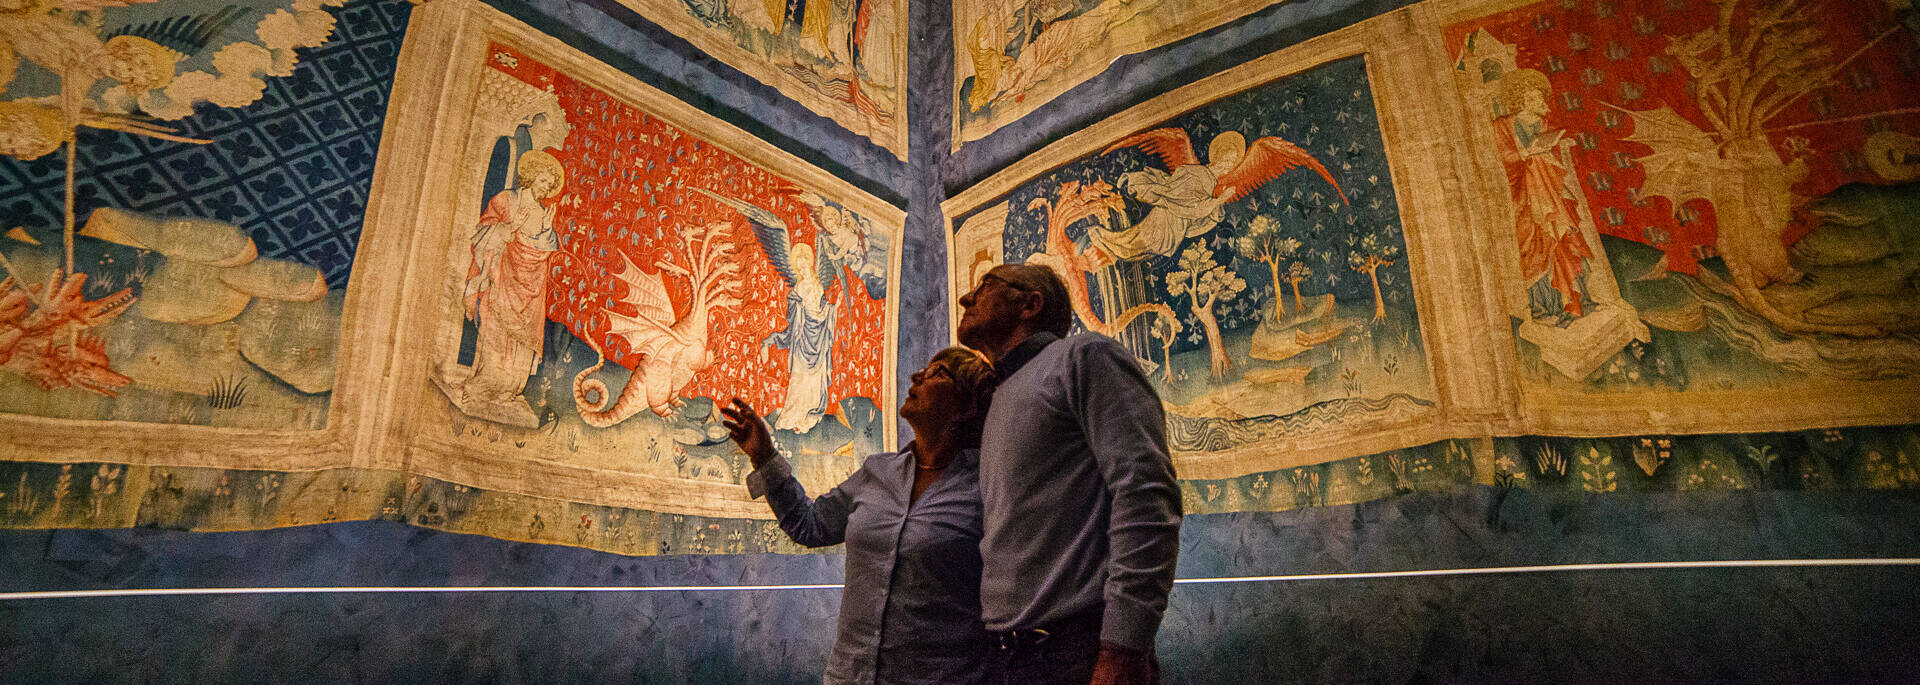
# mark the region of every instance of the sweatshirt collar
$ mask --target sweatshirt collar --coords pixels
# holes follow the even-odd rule
[[[1059,336],[1050,332],[1043,331],[1031,335],[1015,346],[993,364],[995,372],[1003,382],[1034,358],[1038,353],[1051,343],[1060,340]]]

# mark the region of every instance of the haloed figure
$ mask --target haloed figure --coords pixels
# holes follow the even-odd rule
[[[770,335],[760,343],[760,355],[765,358],[768,347],[782,347],[787,349],[787,395],[780,403],[780,415],[774,424],[775,428],[803,433],[811,429],[827,411],[827,385],[833,374],[833,321],[839,315],[840,306],[827,298],[827,293],[813,264],[813,248],[796,244],[793,248],[794,291],[787,293],[787,327]]]
[[[980,599],[982,514],[977,477],[979,437],[996,382],[989,364],[973,351],[949,347],[916,374],[899,414],[913,427],[915,440],[897,453],[873,454],[844,483],[810,500],[785,459],[775,453],[769,428],[755,411],[739,398],[721,409],[732,437],[756,467],[747,484],[755,497],[765,494],[784,531],[796,542],[811,548],[846,543],[846,577],[836,641],[823,679],[827,683],[982,683],[987,636],[982,624]]]
[[[1592,251],[1581,233],[1580,187],[1571,180],[1570,139],[1544,119],[1551,87],[1546,75],[1536,70],[1518,70],[1505,77],[1501,93],[1508,115],[1502,119],[1501,151],[1516,212],[1516,231],[1523,279],[1528,285],[1530,316],[1563,327],[1592,308],[1586,292],[1585,274]]]
[[[559,247],[553,227],[554,208],[544,203],[557,196],[565,180],[560,161],[542,150],[524,152],[518,160],[517,188],[497,194],[489,201],[472,241],[472,257],[463,293],[464,316],[476,322],[478,333],[474,356],[473,375],[460,385],[469,398],[492,403],[517,403],[529,376],[535,372],[542,357],[546,307],[546,278],[548,261]]]

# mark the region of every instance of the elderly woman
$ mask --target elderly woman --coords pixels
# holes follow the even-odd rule
[[[815,547],[846,543],[846,575],[837,638],[823,680],[828,683],[980,683],[986,635],[981,619],[980,590],[982,516],[977,477],[979,435],[996,381],[990,366],[974,352],[958,347],[944,350],[915,375],[899,414],[913,427],[915,440],[897,453],[874,454],[843,483],[817,498],[809,499],[785,460],[775,453],[767,427],[751,407],[737,398],[722,410],[733,439],[756,467],[747,484],[757,497],[763,490],[784,531],[798,544]]]

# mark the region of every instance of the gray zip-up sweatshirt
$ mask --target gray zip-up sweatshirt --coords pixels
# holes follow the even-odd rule
[[[1150,649],[1165,609],[1174,574],[1182,509],[1164,433],[1162,404],[1131,353],[1111,338],[1089,333],[1061,339],[1045,332],[1029,338],[994,364],[1003,378],[987,416],[978,477],[984,514],[982,601],[986,629],[998,631],[1036,628],[1103,605],[1102,640],[1137,649]]]

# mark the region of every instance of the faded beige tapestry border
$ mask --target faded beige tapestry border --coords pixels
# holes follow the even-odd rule
[[[1148,101],[1067,136],[943,203],[949,265],[961,263],[954,251],[955,218],[993,204],[1025,182],[1137,131],[1233,94],[1342,58],[1364,55],[1393,177],[1415,285],[1415,296],[1439,405],[1404,421],[1368,423],[1289,440],[1243,446],[1226,451],[1176,455],[1176,466],[1182,478],[1222,478],[1404,448],[1452,438],[1484,435],[1492,425],[1507,418],[1498,411],[1500,398],[1489,391],[1498,385],[1475,362],[1476,351],[1440,343],[1460,339],[1479,322],[1472,308],[1442,307],[1430,285],[1436,282],[1461,282],[1473,279],[1472,265],[1446,249],[1427,248],[1438,240],[1445,245],[1445,228],[1434,219],[1445,216],[1432,194],[1406,192],[1402,189],[1440,183],[1442,174],[1433,157],[1412,152],[1420,143],[1412,137],[1419,122],[1394,103],[1424,103],[1428,94],[1415,76],[1418,57],[1392,40],[1392,22],[1375,20],[1267,55]],[[972,286],[957,269],[949,268],[949,293],[963,293]],[[949,331],[958,329],[959,308],[950,305]]]
[[[1031,88],[1022,88],[1004,110],[995,105],[985,117],[970,117],[972,108],[961,92],[966,76],[973,74],[970,33],[974,31],[986,6],[1003,3],[996,0],[952,0],[951,22],[954,42],[953,121],[951,151],[958,151],[963,144],[985,137],[1022,118],[1075,87],[1107,70],[1117,59],[1174,43],[1278,4],[1286,0],[1229,0],[1217,2],[1194,2],[1190,0],[1106,0],[1081,17],[1093,16],[1097,11],[1134,11],[1140,14],[1171,7],[1171,20],[1154,17],[1150,27],[1122,27],[1126,24],[1148,20],[1135,14],[1122,21],[1099,28],[1104,35],[1094,44],[1073,42],[1074,59],[1058,72],[1036,80]],[[1045,64],[1034,64],[1023,69],[1028,73],[1048,68]],[[1024,68],[1015,60],[1008,70],[1018,73]],[[1070,18],[1053,24],[1059,27],[1075,20]],[[1113,39],[1115,32],[1126,34],[1125,38]]]
[[[527,51],[564,73],[867,217],[891,233],[880,422],[888,450],[898,443],[895,420],[900,260],[905,212],[800,159],[590,57],[498,11],[472,0],[439,0],[416,7],[402,48],[357,257],[356,276],[347,293],[336,384],[324,430],[275,431],[0,415],[0,458],[15,461],[64,463],[103,462],[137,466],[303,472],[355,469],[436,479],[491,492],[697,516],[761,519],[771,517],[764,504],[749,500],[743,485],[665,478],[582,467],[509,449],[481,450],[422,433],[420,410],[429,402],[446,402],[428,381],[426,370],[448,325],[458,334],[459,307],[445,298],[449,256],[471,232],[478,206],[464,197],[479,190],[461,187],[488,44],[495,41]],[[323,512],[314,511],[295,519],[320,520]],[[457,204],[472,211],[444,211]],[[811,480],[845,475],[820,473]]]
[[[1543,3],[1539,0],[1447,0],[1416,5],[1381,18],[1406,26],[1410,32],[1393,40],[1418,44],[1424,59],[1412,76],[1428,84],[1430,96],[1408,112],[1428,136],[1416,146],[1438,158],[1433,163],[1450,166],[1441,186],[1410,186],[1410,192],[1436,196],[1448,205],[1448,226],[1486,226],[1486,230],[1456,232],[1485,270],[1478,283],[1435,284],[1450,288],[1478,287],[1491,334],[1467,343],[1486,346],[1502,393],[1510,396],[1518,414],[1500,426],[1498,435],[1534,434],[1579,437],[1601,437],[1659,432],[1688,434],[1785,431],[1827,427],[1907,424],[1920,419],[1920,378],[1865,382],[1823,380],[1779,388],[1732,391],[1558,392],[1519,381],[1507,309],[1500,294],[1521,287],[1512,244],[1513,207],[1495,141],[1486,126],[1473,125],[1475,116],[1452,74],[1453,57],[1442,32],[1452,24]]]

